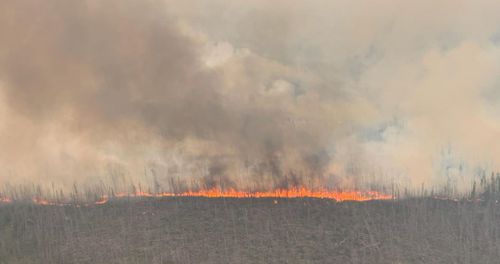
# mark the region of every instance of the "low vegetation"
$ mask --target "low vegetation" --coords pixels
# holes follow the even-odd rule
[[[473,184],[470,193],[459,199],[452,199],[422,191],[423,196],[410,195],[405,191],[406,197],[392,200],[361,202],[337,202],[328,199],[218,198],[183,197],[149,198],[113,198],[105,204],[85,204],[84,199],[92,200],[109,191],[105,188],[82,191],[74,190],[71,203],[64,205],[43,205],[32,203],[28,197],[47,196],[53,200],[69,198],[58,192],[48,192],[35,188],[10,188],[10,195],[14,197],[14,201],[0,204],[0,264],[35,263],[153,263],[377,263],[497,263],[500,258],[500,177],[493,175]]]

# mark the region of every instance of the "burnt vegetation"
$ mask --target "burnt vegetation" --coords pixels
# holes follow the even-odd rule
[[[412,194],[406,191],[405,196],[394,200],[362,202],[339,202],[323,199],[252,199],[177,197],[161,198],[118,198],[102,205],[77,206],[77,202],[67,206],[37,205],[20,198],[35,193],[37,188],[17,189],[17,201],[0,205],[0,263],[373,263],[496,263],[500,256],[500,203],[500,176],[492,175],[473,184],[471,192],[459,199],[446,198],[426,192]],[[83,200],[99,195],[99,189],[80,191],[75,187],[73,198]]]

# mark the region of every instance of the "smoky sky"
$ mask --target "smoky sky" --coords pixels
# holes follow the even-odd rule
[[[181,34],[161,12],[161,5],[152,2],[143,4],[131,1],[92,3],[73,1],[57,1],[42,3],[23,1],[1,9],[5,11],[2,31],[7,43],[3,42],[2,73],[7,103],[17,111],[27,116],[35,122],[42,122],[55,118],[64,111],[73,112],[76,125],[80,123],[78,129],[91,129],[95,126],[112,127],[131,120],[145,126],[158,128],[167,137],[180,137],[191,132],[197,136],[206,136],[226,118],[216,91],[217,77],[201,68],[195,43]],[[175,120],[175,126],[168,120]]]
[[[291,111],[298,111],[307,118],[310,102],[298,103],[296,87],[285,81],[273,85],[271,77],[261,76],[259,61],[244,59],[236,63],[243,67],[242,78],[249,79],[230,85],[224,79],[224,73],[208,67],[202,60],[203,43],[182,30],[178,23],[165,14],[166,5],[156,1],[17,1],[2,3],[0,75],[4,100],[12,119],[19,118],[30,124],[29,128],[6,128],[6,133],[16,133],[15,129],[32,129],[32,133],[18,140],[30,140],[35,144],[49,133],[56,137],[63,134],[69,138],[78,138],[80,144],[98,148],[106,144],[114,144],[126,151],[148,141],[167,150],[187,139],[213,143],[213,153],[195,153],[196,159],[203,160],[223,159],[228,155],[233,162],[252,162],[278,181],[295,166],[307,169],[309,175],[314,171],[321,171],[328,156],[324,150],[327,137],[308,129],[294,127]],[[262,92],[291,93],[287,101],[258,94],[258,81],[268,81]],[[81,160],[77,150],[69,148],[63,152],[74,164],[93,162],[98,166],[99,159]],[[8,148],[21,148],[13,144],[6,144],[2,151],[5,156],[20,162],[26,149],[16,153]],[[26,165],[35,167],[32,173],[40,173],[37,166],[44,167],[43,160],[32,161],[26,156]],[[240,99],[225,95],[227,89],[242,90]],[[224,169],[208,168],[208,176],[225,173]],[[285,164],[286,155],[294,156],[298,164]],[[81,170],[72,170],[70,177],[78,179]],[[55,131],[48,132],[44,129],[50,124],[58,126]],[[57,166],[44,171],[48,174],[57,173]],[[222,167],[220,160],[215,166],[210,161],[208,167]],[[69,166],[62,161],[55,164],[64,167]],[[42,146],[34,149],[41,152],[47,150]],[[120,161],[124,167],[129,166],[126,161]],[[313,123],[309,128],[316,129]]]
[[[238,4],[228,1],[102,1],[23,0],[0,2],[0,148],[0,180],[64,184],[103,181],[117,174],[135,181],[150,183],[152,178],[164,185],[171,179],[196,186],[220,185],[245,188],[275,188],[290,184],[332,187],[356,186],[364,182],[402,182],[406,184],[437,184],[453,177],[467,183],[479,171],[494,170],[499,164],[496,145],[491,143],[500,131],[497,92],[500,49],[494,40],[500,31],[495,14],[499,6],[486,2],[468,4],[464,2],[442,1],[435,5],[428,1],[406,5],[395,1],[344,3],[337,1],[285,2],[245,1]]]

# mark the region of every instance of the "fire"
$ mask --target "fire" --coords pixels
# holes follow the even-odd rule
[[[50,201],[50,200],[37,197],[31,199],[34,204],[47,206],[51,205],[52,206],[67,206],[74,205],[71,203],[56,201]]]
[[[233,189],[223,190],[216,188],[194,191],[188,191],[180,193],[171,193],[167,192],[159,193],[152,193],[139,191],[135,193],[118,193],[112,196],[117,199],[126,197],[149,198],[174,197],[194,197],[217,198],[305,198],[328,199],[338,201],[358,201],[381,200],[388,200],[394,198],[390,195],[374,191],[335,191],[323,189],[317,190],[313,190],[302,187],[294,187],[287,189],[278,189],[270,191],[252,192],[241,191]],[[108,203],[111,197],[106,195],[103,195],[92,203],[79,204],[77,203],[51,201],[37,197],[31,199],[34,204],[46,206],[69,206],[74,205],[78,206],[101,205]],[[14,201],[7,197],[0,197],[0,203],[10,203]],[[277,199],[273,201],[277,204]]]
[[[4,197],[0,196],[0,204],[5,203],[11,203],[12,201],[13,200],[7,197]]]
[[[302,187],[293,187],[295,188],[283,189],[277,189],[272,191],[256,192],[251,192],[239,191],[234,189],[222,190],[217,188],[195,191],[189,191],[177,194],[173,193],[158,193],[138,192],[134,194],[119,193],[115,197],[124,197],[128,196],[135,197],[195,197],[218,198],[307,198],[330,199],[338,201],[358,201],[381,200],[386,200],[394,198],[390,195],[381,193],[374,191],[333,191],[324,189],[320,190],[313,190]]]
[[[105,204],[110,200],[106,197],[101,197],[101,198],[93,203],[96,205],[100,205]]]

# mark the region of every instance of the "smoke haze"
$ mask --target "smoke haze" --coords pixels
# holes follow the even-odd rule
[[[371,183],[436,186],[451,181],[461,189],[486,171],[498,170],[500,166],[500,99],[500,4],[493,1],[417,1],[413,3],[396,1],[240,1],[143,1],[127,0],[93,1],[45,0],[0,1],[0,182],[55,184],[64,187],[77,183],[91,184],[124,178],[149,185],[166,185],[173,179],[189,186],[208,187],[218,186],[260,189],[300,185],[349,188]]]

